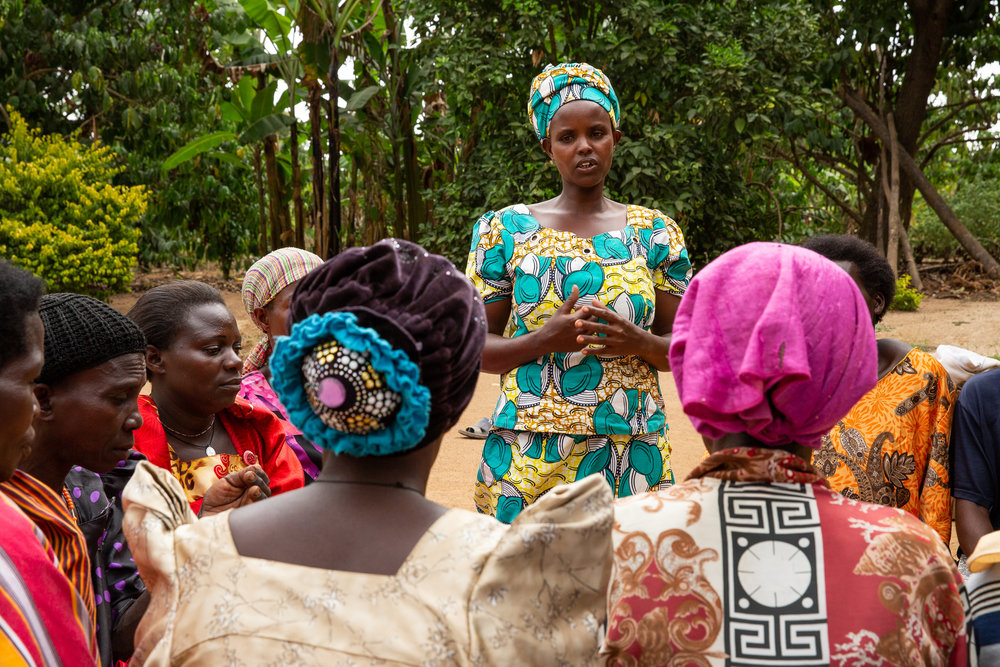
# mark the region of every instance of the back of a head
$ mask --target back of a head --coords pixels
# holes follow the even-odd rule
[[[750,243],[727,252],[701,270],[688,287],[676,315],[670,352],[670,363],[684,410],[700,434],[715,440],[728,433],[747,433],[765,445],[780,446],[795,444],[818,448],[820,439],[876,382],[877,369],[875,338],[866,306],[857,286],[845,271],[813,252],[793,246],[770,243]]]
[[[0,259],[0,338],[4,343],[0,348],[0,368],[27,351],[25,324],[26,318],[37,310],[44,286],[43,282],[32,274]]]
[[[271,252],[258,260],[246,271],[241,288],[241,296],[248,315],[257,308],[267,306],[284,288],[306,276],[310,271],[321,265],[323,261],[318,255],[299,248],[285,247]]]
[[[358,457],[402,453],[433,442],[455,423],[474,393],[486,334],[485,312],[481,299],[467,278],[447,260],[406,241],[388,239],[368,247],[348,249],[305,276],[296,287],[290,310],[291,336],[279,339],[271,361],[272,381],[293,421],[310,439],[331,451]]]
[[[39,382],[46,384],[53,384],[69,376],[123,355],[137,353],[145,355],[146,347],[145,338],[137,325],[110,306],[89,296],[69,293],[56,293],[42,296],[39,309],[45,332],[45,359]]]
[[[179,280],[155,287],[144,293],[127,313],[127,317],[137,324],[145,336],[148,344],[160,349],[168,349],[182,326],[188,313],[193,309],[205,304],[226,304],[218,289],[199,281],[187,280]]]
[[[819,254],[834,262],[850,262],[856,266],[862,283],[870,294],[882,294],[887,308],[876,316],[876,322],[881,320],[893,300],[895,293],[895,275],[889,263],[872,244],[853,236],[841,234],[827,234],[807,238],[800,243],[801,246]]]

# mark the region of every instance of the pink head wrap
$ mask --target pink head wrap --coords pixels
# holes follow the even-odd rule
[[[713,440],[729,433],[746,433],[766,445],[780,446],[795,443],[817,448],[821,439],[876,382],[877,353],[870,315],[856,285],[845,271],[816,253],[799,247],[770,243],[750,243],[723,254],[696,275],[683,298],[675,318],[669,357],[682,406],[698,432]]]

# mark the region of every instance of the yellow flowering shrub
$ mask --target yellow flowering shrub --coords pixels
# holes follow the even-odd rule
[[[139,222],[147,207],[147,194],[141,186],[125,187],[112,185],[113,178],[120,172],[111,149],[98,143],[90,146],[58,136],[44,136],[29,127],[21,116],[10,110],[12,131],[0,138],[0,256],[35,273],[46,281],[48,291],[71,291],[103,296],[128,290],[138,251]]]

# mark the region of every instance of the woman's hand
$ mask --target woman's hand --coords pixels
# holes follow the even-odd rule
[[[200,516],[205,517],[231,509],[239,508],[270,496],[269,479],[266,473],[259,466],[255,465],[232,473],[214,483],[205,493],[201,509]]]
[[[588,321],[589,317],[585,313],[586,307],[575,313],[573,312],[579,297],[579,286],[574,285],[569,295],[563,303],[538,331],[539,336],[543,339],[544,353],[568,353],[580,351],[584,344],[579,341],[579,321]]]
[[[595,298],[590,305],[582,307],[574,324],[577,335],[575,340],[577,344],[585,346],[593,345],[598,347],[584,347],[583,353],[587,355],[618,356],[635,355],[647,360],[655,369],[669,371],[669,365],[666,358],[669,347],[669,336],[660,336],[650,333],[606,306]]]
[[[503,336],[511,311],[511,301],[498,301],[486,304],[486,311],[489,331],[483,353],[482,372],[503,374],[553,352],[578,352],[583,346],[575,340],[579,332],[576,328],[576,321],[587,316],[572,312],[579,298],[579,288],[574,285],[566,300],[540,328],[530,333],[512,338],[507,338]]]

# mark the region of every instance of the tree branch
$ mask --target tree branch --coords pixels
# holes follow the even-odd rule
[[[991,277],[1000,278],[1000,265],[985,249],[961,222],[917,165],[912,156],[905,150],[900,150],[898,154],[900,165],[907,175],[923,196],[925,200],[972,258],[980,263]],[[890,133],[885,125],[857,93],[844,85],[838,87],[838,94],[845,102],[879,137],[884,143],[890,143]]]
[[[797,146],[797,152],[802,153],[810,158],[822,163],[855,182],[859,180],[859,175],[856,171],[851,169],[854,164],[844,159],[840,159],[825,153],[810,150],[801,146]]]
[[[982,131],[989,130],[991,126],[983,125],[950,134],[937,142],[927,151],[920,164],[922,170],[926,168],[937,151],[944,146],[962,143],[969,143],[979,141],[988,143],[997,140],[999,137],[992,137],[982,138],[980,137],[968,138],[964,136],[969,132]]]
[[[931,135],[934,132],[945,124],[963,110],[971,106],[985,103],[991,101],[1000,100],[1000,95],[992,95],[984,98],[968,100],[948,106],[952,107],[952,110],[936,121],[918,138],[917,145],[918,147],[922,146]],[[947,107],[937,107],[941,109]]]
[[[746,183],[749,186],[757,186],[763,189],[771,199],[775,207],[778,223],[778,240],[781,237],[783,224],[781,207],[779,201],[770,188],[765,183],[757,181],[751,181]]]
[[[840,198],[829,188],[821,182],[806,168],[801,164],[793,144],[791,153],[786,153],[779,149],[775,149],[777,153],[787,160],[791,162],[807,180],[820,190],[823,194],[846,213],[850,217],[859,224],[863,221],[860,214]]]

